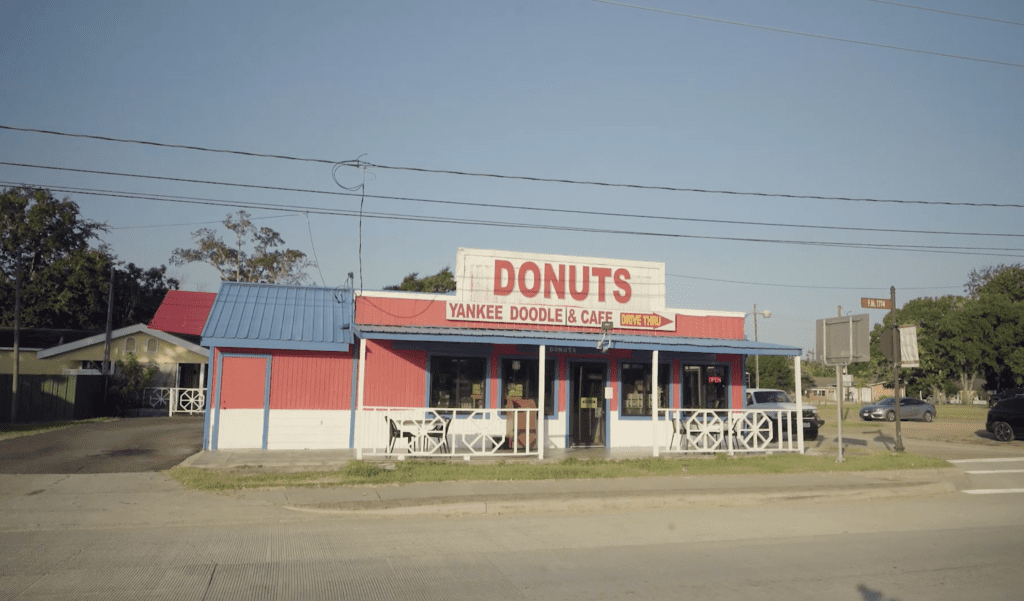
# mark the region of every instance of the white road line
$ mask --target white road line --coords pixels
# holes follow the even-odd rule
[[[1024,493],[1024,488],[1018,488],[1014,489],[985,489],[967,490],[961,491],[967,494],[973,494],[977,495],[986,494],[993,494],[1016,493]]]
[[[1024,473],[1024,469],[1018,469],[1014,470],[985,470],[965,471],[966,474],[990,474],[1013,473]]]
[[[958,464],[962,463],[989,462],[1003,462],[1024,461],[1024,456],[1019,457],[1008,457],[996,458],[974,459],[949,460],[949,463]]]

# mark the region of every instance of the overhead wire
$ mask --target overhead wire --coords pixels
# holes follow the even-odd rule
[[[585,215],[665,221],[674,221],[767,227],[777,227],[869,232],[969,236],[1012,237],[1024,237],[1024,234],[984,232],[961,232],[934,230],[922,230],[891,228],[875,228],[810,224],[799,224],[713,219],[644,214],[637,214],[530,206],[446,200],[384,195],[367,195],[363,193],[327,191],[310,189],[260,185],[136,174],[16,163],[0,161],[0,165],[10,165],[48,170],[68,171],[139,178],[225,186],[316,194],[374,198],[378,199],[440,204],[447,205]],[[352,190],[357,190],[361,186],[354,186]],[[346,188],[339,183],[339,187]]]
[[[661,9],[639,5],[617,2],[610,0],[589,0],[592,2],[652,12],[737,26],[825,40],[885,49],[895,50],[954,59],[992,64],[1017,68],[1024,68],[1024,64],[953,54],[937,52],[912,48],[823,35],[800,31],[759,25]]]
[[[944,10],[901,3],[884,0],[868,0],[868,1],[900,7],[945,14],[962,17],[1012,25],[1024,27],[1024,23],[1000,19],[986,17]]]
[[[1006,253],[1021,253],[1023,249],[982,247],[954,247],[934,245],[921,245],[794,240],[729,236],[715,236],[669,232],[636,231],[542,224],[535,224],[390,213],[361,213],[369,218],[498,227],[653,237],[726,241],[877,250],[899,250],[946,254],[1019,257],[1024,255]],[[275,210],[288,212],[305,211],[330,215],[359,217],[360,212],[344,210],[247,201],[236,201],[157,194],[151,195],[105,191],[94,191],[63,186],[32,184],[13,182],[13,185],[24,185],[34,187],[43,187],[60,192],[169,202]]]
[[[147,144],[217,153],[237,154],[267,158],[274,158],[330,164],[336,169],[340,166],[356,168],[373,168],[414,172],[550,183],[626,188],[644,190],[782,198],[820,200],[952,206],[965,206],[1007,208],[1024,208],[1024,204],[1015,204],[931,201],[833,196],[745,191],[631,184],[516,175],[388,165],[364,162],[359,159],[338,162],[331,160],[302,158],[242,151],[214,149],[194,146],[168,144],[120,138],[60,132],[0,125],[0,129],[82,138],[87,138],[125,143]],[[10,162],[0,162],[7,165],[32,167],[33,165]],[[191,181],[182,177],[179,181]]]

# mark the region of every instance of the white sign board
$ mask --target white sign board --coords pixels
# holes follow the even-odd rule
[[[446,318],[451,321],[465,321],[551,325],[574,327],[601,327],[603,322],[611,322],[614,329],[662,330],[674,328],[674,314],[665,313],[665,268],[663,263],[459,248],[456,262],[456,298],[446,303]]]
[[[920,366],[916,329],[916,326],[899,326],[900,340],[899,344],[901,359],[901,366],[907,368],[915,368]]]

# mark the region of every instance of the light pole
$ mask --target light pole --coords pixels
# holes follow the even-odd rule
[[[754,324],[755,342],[758,342],[758,336],[757,317],[760,315],[765,318],[771,318],[771,312],[767,310],[758,311],[755,303],[753,307],[753,312],[744,314],[747,315],[753,315],[754,319]],[[759,377],[759,355],[755,355],[755,388],[760,388]]]

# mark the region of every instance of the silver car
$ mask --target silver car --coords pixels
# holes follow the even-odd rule
[[[901,397],[899,405],[901,420],[918,419],[928,422],[932,422],[936,415],[935,406],[929,402],[909,397]],[[860,418],[867,421],[882,420],[893,422],[896,418],[896,410],[894,399],[890,397],[871,405],[864,406],[860,411]]]

